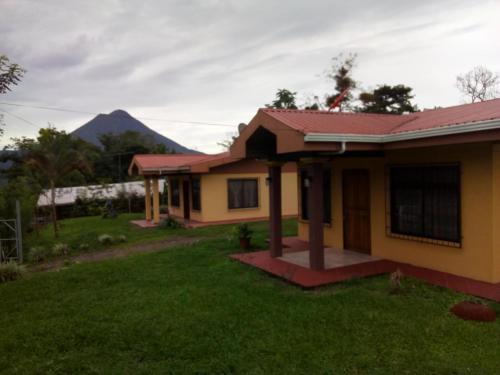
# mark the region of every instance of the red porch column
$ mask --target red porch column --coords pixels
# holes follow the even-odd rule
[[[282,225],[281,218],[282,214],[281,193],[281,171],[282,163],[277,163],[273,162],[268,164],[269,176],[268,174],[269,190],[270,239],[270,253],[272,258],[281,257],[282,255]]]
[[[313,162],[309,167],[309,192],[308,196],[309,220],[309,243],[310,247],[309,256],[311,269],[316,270],[324,270],[324,252],[323,229],[323,167],[321,162]]]

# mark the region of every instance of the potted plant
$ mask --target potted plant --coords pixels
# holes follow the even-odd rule
[[[244,250],[248,250],[250,247],[250,242],[252,234],[252,232],[247,223],[241,223],[235,227],[235,234],[238,239],[240,244],[240,248]]]

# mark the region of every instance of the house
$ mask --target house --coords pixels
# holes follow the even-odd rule
[[[298,172],[299,240],[307,241],[308,267],[317,272],[329,268],[325,261],[325,248],[404,264],[446,275],[455,276],[489,285],[496,297],[500,299],[500,99],[402,115],[389,115],[277,109],[260,109],[231,148],[231,157],[266,160],[269,165],[269,177],[271,194],[270,219],[272,227],[270,257],[284,260],[281,232],[280,191],[279,187],[284,163],[296,162]]]
[[[121,195],[125,197],[129,200],[129,205],[137,206],[136,200],[141,199],[138,203],[142,203],[142,200],[145,194],[144,181],[133,181],[129,182],[116,183],[106,184],[81,186],[65,187],[55,188],[55,204],[59,218],[66,217],[71,217],[72,209],[77,199],[97,201],[103,201],[109,199],[116,199]],[[51,206],[51,189],[44,189],[38,198],[37,207],[42,210]]]
[[[194,154],[135,155],[129,168],[129,174],[144,176],[146,191],[146,223],[159,224],[160,214],[158,192],[158,178],[164,177],[168,178],[168,213],[172,217],[184,220],[192,226],[268,219],[269,207],[269,199],[267,173],[267,166],[263,163],[253,160],[244,160],[232,158],[228,152],[214,155]],[[294,163],[288,163],[283,166],[283,181],[286,186],[281,193],[282,216],[287,217],[297,217],[297,196],[296,167]],[[151,214],[151,194],[153,198],[153,214]]]

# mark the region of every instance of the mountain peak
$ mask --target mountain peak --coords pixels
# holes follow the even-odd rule
[[[117,116],[123,117],[127,117],[132,118],[132,116],[127,112],[123,110],[119,109],[115,110],[108,114],[111,116],[114,116],[119,117]]]

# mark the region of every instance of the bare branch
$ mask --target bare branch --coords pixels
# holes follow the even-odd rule
[[[499,75],[494,73],[486,68],[481,66],[478,66],[470,71],[462,75],[457,76],[456,81],[457,87],[462,93],[471,103],[493,99],[500,96],[500,92],[498,87],[500,83],[500,79]]]

